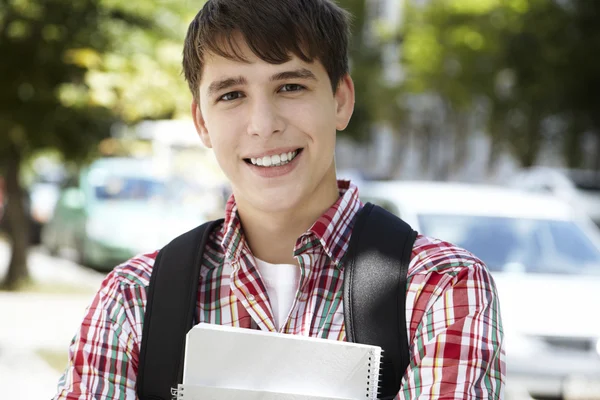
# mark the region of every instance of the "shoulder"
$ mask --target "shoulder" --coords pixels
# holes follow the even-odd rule
[[[139,255],[115,267],[107,277],[105,281],[121,286],[145,288],[149,285],[153,267],[159,251],[158,250],[154,252]]]
[[[435,315],[447,324],[456,320],[484,312],[489,313],[497,312],[498,297],[494,279],[483,261],[468,251],[453,244],[441,240],[419,235],[413,247],[412,257],[408,273],[407,298],[407,315],[411,316],[411,331],[413,335],[427,315]]]
[[[411,290],[424,291],[440,295],[447,289],[456,285],[460,282],[471,281],[477,281],[478,286],[486,286],[493,291],[494,282],[488,269],[484,262],[475,255],[466,250],[451,243],[422,235],[418,235],[413,247],[408,273],[408,278],[411,285]]]
[[[102,283],[94,302],[99,306],[102,305],[105,309],[118,311],[123,307],[129,308],[134,307],[144,307],[146,299],[146,291],[149,285],[153,267],[158,251],[154,251],[156,252],[139,255],[115,267],[106,277]]]
[[[146,301],[146,292],[149,284],[153,264],[158,252],[154,252],[137,256],[115,267],[105,278],[86,310],[85,321],[81,329],[80,335],[89,339],[89,335],[95,335],[106,330],[117,332],[126,335],[133,333],[136,338],[141,337],[141,330]]]
[[[409,271],[409,275],[427,274],[433,272],[455,275],[465,268],[471,268],[485,264],[477,256],[462,248],[448,242],[422,235],[418,235],[413,246]]]
[[[107,276],[102,285],[103,288],[111,287],[132,290],[145,290],[149,286],[152,273],[158,254],[163,249],[159,249],[153,252],[139,255],[115,267]],[[220,254],[221,250],[220,243],[223,235],[221,226],[216,226],[211,233],[204,249],[204,258],[210,260],[211,256],[215,254]],[[188,232],[173,240],[172,242],[187,235],[192,232]],[[168,244],[162,248],[164,249],[170,245]]]

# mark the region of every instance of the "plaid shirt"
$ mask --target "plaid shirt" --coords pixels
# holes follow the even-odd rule
[[[497,293],[490,273],[481,261],[468,252],[445,242],[419,235],[413,248],[408,279],[406,311],[410,343],[411,363],[404,376],[398,399],[502,399],[505,377],[504,342]],[[157,252],[135,258],[115,268],[107,277],[87,310],[84,320],[70,347],[68,366],[60,381],[56,399],[136,399],[135,391],[147,287]],[[343,305],[343,259],[352,232],[353,218],[362,205],[355,185],[340,181],[340,199],[298,239],[294,250],[301,272],[299,288],[288,319],[281,327],[280,332],[345,341]],[[256,268],[254,258],[244,238],[233,197],[227,204],[225,221],[222,228],[215,231],[205,250],[198,294],[196,321],[272,331],[276,330],[267,292]]]

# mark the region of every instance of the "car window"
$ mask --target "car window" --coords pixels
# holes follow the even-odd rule
[[[533,273],[586,273],[600,274],[600,251],[586,235],[584,231],[573,221],[522,219],[497,217],[444,215],[421,215],[419,218],[422,234],[446,240],[466,249],[482,259],[492,271],[519,271]]]
[[[134,177],[127,177],[114,175],[106,177],[102,182],[97,182],[93,187],[93,191],[95,198],[102,201],[111,200],[147,200],[162,195],[165,189],[165,183],[150,179]]]
[[[597,255],[592,246],[581,245],[587,241],[588,241],[583,232],[575,224],[549,224],[548,227],[553,241],[553,245],[557,248],[557,253],[570,259],[585,263],[590,263],[596,261]]]

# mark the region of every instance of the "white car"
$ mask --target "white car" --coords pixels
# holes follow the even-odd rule
[[[514,176],[507,182],[508,186],[524,189],[531,191],[544,193],[550,193],[568,202],[584,211],[596,224],[600,229],[600,172],[588,170],[574,170],[543,167],[532,167],[521,171]]]
[[[362,200],[378,204],[401,217],[420,233],[447,241],[469,250],[485,262],[493,275],[498,289],[507,347],[508,386],[515,385],[524,386],[532,396],[562,397],[566,399],[585,398],[600,398],[600,235],[591,220],[555,197],[500,187],[451,183],[417,182],[390,182],[366,182],[360,189]]]

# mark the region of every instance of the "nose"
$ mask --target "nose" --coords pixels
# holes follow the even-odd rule
[[[248,134],[254,136],[267,137],[274,134],[283,132],[285,125],[284,120],[280,114],[280,112],[274,102],[267,99],[255,99],[251,106],[248,127]]]

